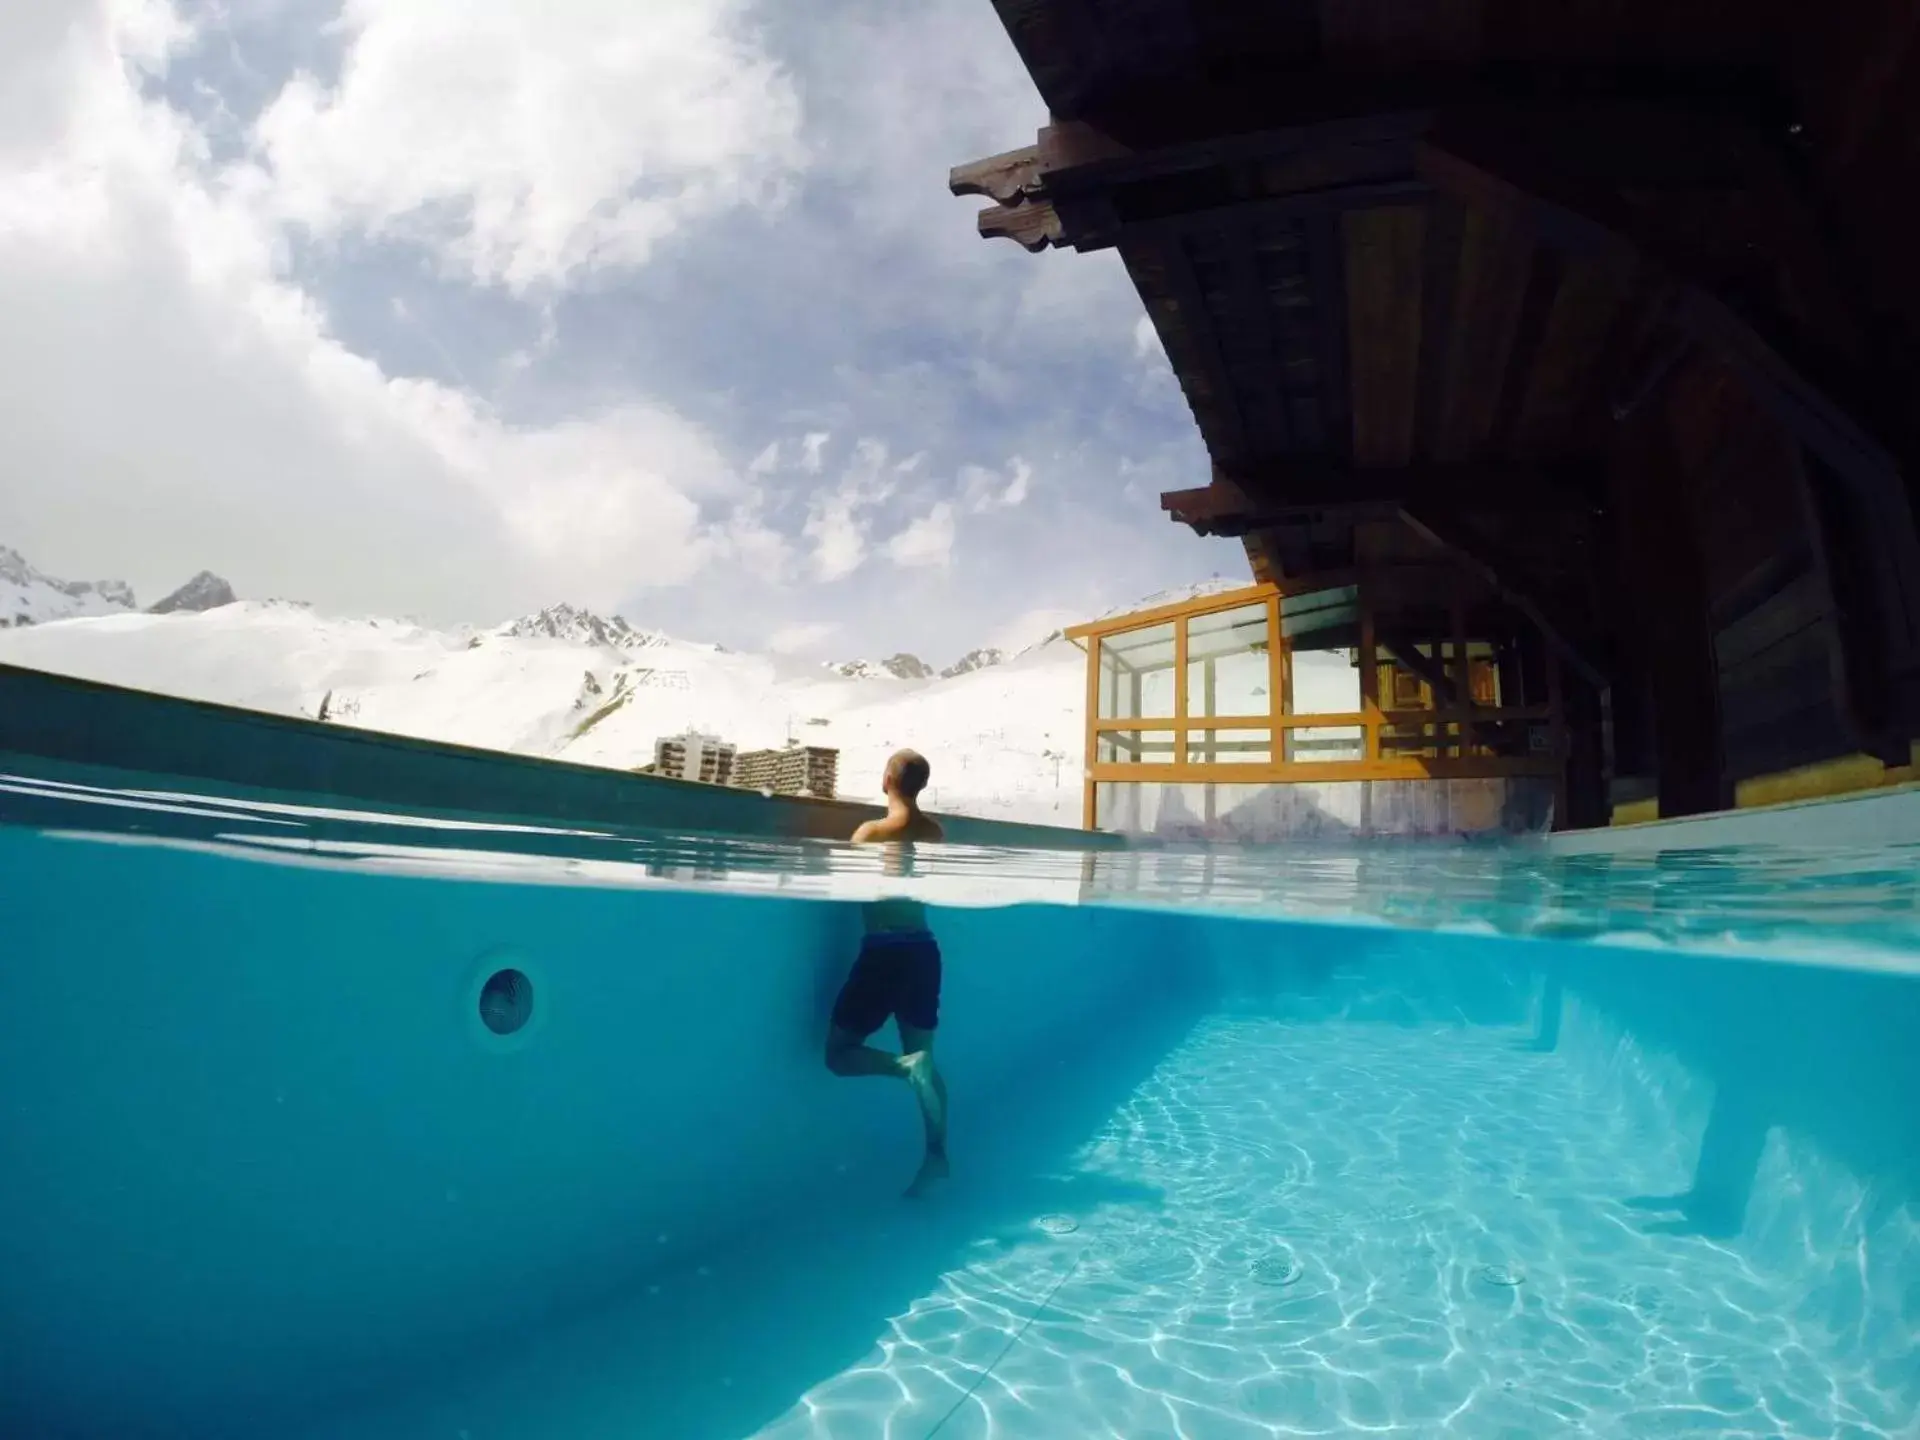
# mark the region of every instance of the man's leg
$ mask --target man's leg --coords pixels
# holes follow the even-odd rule
[[[947,1126],[947,1094],[943,1079],[935,1066],[933,1053],[934,1033],[899,1022],[903,1053],[901,1062],[922,1110],[927,1153],[919,1173],[907,1192],[909,1196],[919,1195],[935,1182],[945,1178],[949,1172],[946,1144]]]
[[[864,1043],[866,1037],[834,1025],[829,1031],[825,1054],[826,1067],[834,1074],[845,1077],[868,1076],[888,1076],[901,1079],[909,1079],[906,1057],[875,1049]]]

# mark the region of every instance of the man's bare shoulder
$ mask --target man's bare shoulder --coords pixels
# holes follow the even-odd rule
[[[937,821],[921,814],[909,817],[890,816],[864,822],[852,833],[852,843],[881,843],[907,841],[938,841],[944,839],[944,831]]]

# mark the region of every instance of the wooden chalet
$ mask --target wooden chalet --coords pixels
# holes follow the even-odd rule
[[[1031,249],[1118,250],[1170,360],[1212,457],[1209,482],[1162,496],[1173,521],[1244,541],[1277,653],[1264,713],[1237,725],[1193,726],[1202,691],[1169,683],[1160,715],[1100,694],[1100,661],[1090,659],[1089,795],[1166,765],[1197,781],[1221,776],[1223,731],[1239,730],[1244,781],[1294,781],[1304,765],[1361,766],[1346,778],[1550,773],[1557,826],[1694,814],[1793,793],[1794,778],[1843,772],[1864,785],[1912,776],[1920,706],[1920,0],[1865,0],[1814,8],[1779,0],[1432,0],[991,0],[1052,116],[1033,144],[953,170],[953,192],[990,198],[978,228]],[[1359,681],[1344,748],[1316,761],[1286,743],[1301,722],[1280,689],[1285,597],[1353,592],[1322,641],[1343,649]],[[1186,677],[1193,620],[1180,619],[1161,658]]]

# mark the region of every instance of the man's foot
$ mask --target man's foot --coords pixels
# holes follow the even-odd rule
[[[923,1051],[903,1057],[901,1061],[905,1075],[927,1120],[930,1137],[936,1138],[943,1134],[946,1120],[944,1097],[940,1088],[930,1052]]]
[[[949,1176],[950,1168],[946,1155],[942,1152],[930,1152],[926,1156],[916,1177],[905,1193],[907,1198],[919,1198]]]

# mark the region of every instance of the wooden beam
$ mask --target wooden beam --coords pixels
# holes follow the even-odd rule
[[[949,173],[949,191],[956,196],[986,196],[1003,205],[1012,204],[1021,199],[1038,193],[1042,185],[1041,146],[1033,145],[955,167]]]
[[[1412,457],[1416,409],[1425,214],[1419,207],[1402,207],[1349,213],[1343,216],[1349,326],[1349,361],[1355,462],[1362,465],[1397,466]]]
[[[1063,229],[1061,220],[1053,205],[1045,200],[1012,205],[996,205],[980,211],[977,220],[978,233],[984,238],[1011,238],[1032,254],[1063,243]]]
[[[1545,640],[1594,685],[1604,687],[1610,667],[1604,655],[1604,646],[1583,622],[1567,612],[1560,600],[1535,592],[1516,561],[1494,550],[1487,542],[1464,527],[1458,516],[1438,506],[1418,504],[1401,508],[1402,517],[1418,533],[1482,577],[1493,590],[1534,624]]]
[[[1457,709],[1462,703],[1459,690],[1450,676],[1444,659],[1422,655],[1413,641],[1381,631],[1375,641],[1394,661],[1417,675],[1432,688],[1436,701],[1436,711]]]
[[[1198,419],[1210,407],[1217,417],[1218,431],[1205,436],[1216,457],[1238,460],[1246,454],[1247,428],[1229,365],[1220,344],[1220,329],[1209,309],[1183,236],[1170,232],[1159,239],[1158,255],[1169,294],[1175,305],[1188,345],[1198,360],[1198,373],[1183,373],[1179,378]]]
[[[1241,524],[1243,530],[1321,510],[1398,509],[1410,504],[1436,504],[1473,511],[1531,511],[1598,510],[1600,500],[1596,475],[1574,466],[1527,466],[1488,462],[1453,465],[1413,464],[1396,467],[1357,468],[1319,459],[1305,459],[1216,470],[1212,485],[1162,493],[1161,506],[1178,522],[1193,525]],[[1242,533],[1216,529],[1212,533]]]

